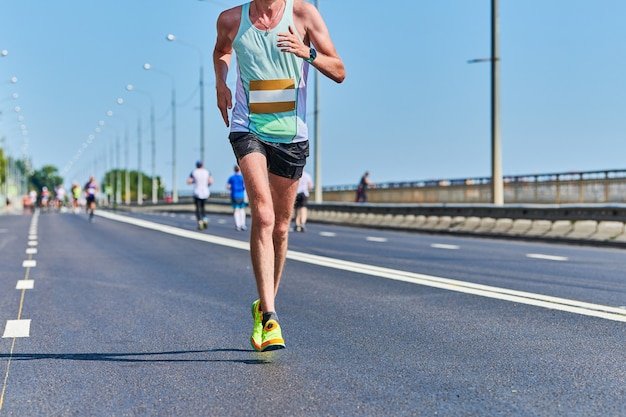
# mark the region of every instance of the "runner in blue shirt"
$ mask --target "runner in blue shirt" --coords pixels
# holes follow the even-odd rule
[[[230,190],[231,198],[231,203],[234,211],[233,215],[237,231],[247,230],[246,222],[245,201],[245,189],[244,180],[238,165],[235,165],[234,170],[234,174],[230,176],[226,185],[227,189]]]

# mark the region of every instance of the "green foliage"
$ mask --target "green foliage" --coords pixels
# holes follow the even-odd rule
[[[120,189],[120,193],[122,201],[126,200],[126,170],[115,169],[107,172],[101,180],[101,192],[106,192],[110,199],[114,200],[119,185]],[[142,172],[142,180],[141,184],[142,188],[143,200],[147,201],[152,199],[152,177]],[[130,192],[130,201],[137,201],[138,187],[138,171],[128,171],[129,176]],[[157,195],[159,200],[164,199],[164,189],[161,178],[157,176]]]
[[[59,175],[59,171],[55,166],[49,165],[44,165],[41,169],[34,171],[30,177],[30,183],[35,190],[40,194],[43,188],[43,187],[47,187],[50,192],[52,193],[56,186],[63,183],[63,178]]]

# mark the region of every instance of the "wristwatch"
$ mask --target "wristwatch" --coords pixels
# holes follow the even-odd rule
[[[317,55],[316,51],[314,48],[310,48],[310,55],[308,59],[305,60],[309,63],[311,63],[316,59]]]

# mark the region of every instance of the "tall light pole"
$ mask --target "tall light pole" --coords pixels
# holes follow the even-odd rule
[[[474,59],[469,61],[469,63],[486,62],[490,62],[491,66],[491,138],[492,158],[491,162],[492,170],[492,203],[495,205],[504,205],[503,181],[501,153],[500,116],[500,93],[499,88],[500,80],[499,71],[500,73],[499,63],[500,59],[499,52],[499,23],[498,0],[491,0],[491,58]]]
[[[117,104],[122,105],[127,105],[133,108],[137,113],[137,132],[138,154],[138,177],[140,177],[141,163],[141,117],[139,108],[135,106],[126,103],[122,98],[117,98]],[[126,190],[127,194],[126,199],[126,203],[130,205],[130,171],[131,170],[127,169],[126,174]],[[137,204],[140,205],[142,204],[142,188],[138,184],[137,195]],[[127,168],[129,168],[129,156],[128,154],[129,150],[127,145],[126,153],[126,160]]]
[[[150,110],[151,139],[151,165],[152,187],[152,203],[155,204],[158,202],[158,186],[156,176],[156,151],[155,128],[154,100],[151,94],[146,91],[135,88],[132,84],[128,84],[126,88],[128,92],[129,91],[134,91],[149,97],[151,105]]]
[[[133,108],[137,111],[138,122],[137,127],[137,204],[142,206],[143,202],[143,186],[142,163],[142,132],[141,113],[138,107],[128,104],[122,98],[118,99],[118,104],[126,104]],[[125,88],[128,90],[129,85]],[[132,85],[130,85],[131,89],[132,91]]]
[[[172,129],[172,200],[174,203],[178,202],[178,190],[176,170],[176,100],[176,94],[174,77],[167,72],[160,70],[152,68],[150,63],[144,64],[144,69],[153,71],[169,77],[172,85],[171,96]]]
[[[200,161],[205,162],[205,147],[204,104],[204,69],[203,65],[204,61],[202,51],[202,49],[197,46],[177,38],[173,34],[169,34],[165,37],[168,41],[173,42],[175,41],[182,45],[195,49],[198,54],[200,62],[199,69],[200,67],[199,78],[200,104],[199,111],[200,109]]]
[[[315,158],[314,167],[314,201],[317,203],[321,203],[323,199],[322,186],[322,175],[321,171],[322,167],[321,162],[321,155],[319,131],[319,110],[318,106],[319,92],[319,75],[318,71],[315,71],[315,77],[314,82],[315,86],[314,91],[314,115],[315,119],[314,124],[314,160]],[[315,0],[314,4],[317,9],[318,7],[318,1]]]
[[[128,172],[128,124],[127,120],[114,113],[112,110],[107,111],[107,116],[111,117],[115,116],[124,122],[125,126],[125,135],[126,157],[126,167],[125,171]],[[121,175],[118,168],[118,172],[116,182],[116,203],[120,205],[122,201],[121,194]],[[118,167],[121,165],[120,155],[119,136],[117,136],[116,144],[117,152],[117,163]],[[130,200],[129,194],[125,195],[126,204],[129,204]],[[129,180],[126,180],[126,183],[129,184]],[[126,178],[128,178],[128,174],[126,174]]]

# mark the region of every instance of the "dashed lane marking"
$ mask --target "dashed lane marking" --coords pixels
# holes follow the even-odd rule
[[[387,238],[375,237],[367,237],[366,240],[368,241],[375,242],[379,242],[383,243],[388,241],[388,239]]]
[[[451,250],[456,250],[460,249],[460,246],[456,245],[444,244],[439,244],[435,243],[430,245],[433,248]]]
[[[31,320],[29,319],[24,319],[20,320],[8,320],[4,331],[3,338],[18,338],[29,337]]]
[[[336,233],[332,232],[320,232],[319,235],[325,237],[335,237],[336,235]]]
[[[26,251],[29,256],[28,260],[23,261],[23,265],[26,269],[24,279],[17,282],[16,289],[21,290],[21,296],[16,320],[7,320],[2,338],[12,338],[11,346],[6,364],[6,370],[0,392],[0,411],[2,410],[11,367],[13,354],[17,338],[30,337],[30,329],[31,319],[22,319],[22,315],[26,290],[33,288],[34,282],[29,279],[30,269],[36,266],[36,261],[31,259],[33,254],[37,254],[37,249],[33,248],[37,243],[36,239],[39,210],[36,210],[31,220],[30,231],[29,230],[30,237]]]
[[[16,289],[18,290],[29,289],[33,289],[34,287],[34,281],[32,280],[20,280],[18,281],[17,282]]]
[[[567,257],[538,254],[531,254],[533,253],[525,255],[529,258],[546,260],[555,261],[559,261],[563,262],[564,261],[568,261]]]
[[[404,271],[309,254],[289,250],[286,257],[291,260],[347,271],[420,285],[517,303],[529,305],[587,316],[622,322],[626,322],[626,311],[620,308],[527,292],[513,290],[423,274]],[[107,212],[100,211],[97,215],[113,220],[173,235],[244,250],[249,250],[250,243],[191,231]]]

